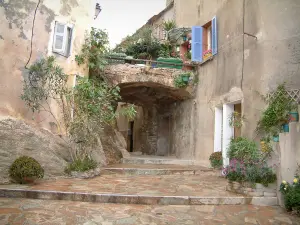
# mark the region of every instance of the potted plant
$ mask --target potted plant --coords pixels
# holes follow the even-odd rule
[[[185,82],[183,79],[182,75],[179,75],[175,77],[174,80],[174,86],[177,88],[182,88],[186,87],[188,82]]]
[[[270,144],[269,146],[270,141],[270,137],[268,136],[261,138],[260,143],[261,147],[261,151],[265,153],[268,153],[270,150]]]
[[[230,115],[229,120],[229,125],[232,127],[241,128],[244,122],[245,118],[245,117],[241,115],[242,114],[238,112],[234,112]]]
[[[282,125],[282,129],[284,133],[290,132],[289,131],[289,123],[285,123]]]
[[[212,167],[215,168],[222,168],[223,164],[222,152],[221,151],[219,152],[215,152],[210,155],[209,159]]]
[[[298,105],[297,106],[296,104],[292,106],[292,109],[289,113],[289,121],[292,122],[298,122],[299,120]]]
[[[285,88],[285,84],[280,84],[277,88],[268,99],[265,99],[268,104],[268,107],[263,111],[262,116],[258,123],[257,130],[257,131],[261,131],[267,134],[272,134],[275,138],[276,136],[275,140],[278,141],[278,135],[279,131],[289,132],[289,128],[288,124],[293,104]]]
[[[185,58],[189,60],[191,60],[191,52],[189,51],[185,53]]]
[[[279,142],[279,136],[280,128],[276,127],[272,127],[270,130],[270,134],[272,137],[274,142]]]
[[[190,73],[183,73],[185,74],[181,74],[182,80],[187,83],[188,83],[190,77]]]

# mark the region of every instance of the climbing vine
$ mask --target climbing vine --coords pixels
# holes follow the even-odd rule
[[[38,113],[44,111],[48,112],[54,119],[59,129],[59,133],[69,138],[64,139],[72,146],[71,151],[73,162],[86,162],[87,157],[90,158],[90,154],[93,149],[99,145],[99,134],[106,125],[114,126],[116,117],[120,115],[124,115],[129,119],[134,119],[136,112],[134,105],[129,105],[116,112],[118,102],[121,101],[120,90],[118,86],[111,86],[105,80],[98,76],[93,76],[90,78],[82,78],[78,76],[76,87],[68,87],[68,75],[64,73],[62,68],[56,64],[55,57],[51,56],[39,60],[30,66],[28,75],[24,81],[22,98],[27,106],[34,112]],[[93,73],[100,73],[106,64],[105,55],[108,51],[107,44],[108,44],[107,35],[104,31],[93,29],[85,40],[80,54],[76,56],[76,60],[79,65],[85,63]],[[52,112],[53,104],[57,104],[62,114]],[[88,165],[84,168],[90,168]]]
[[[92,30],[88,33],[86,33],[85,41],[82,47],[80,54],[75,56],[75,59],[78,64],[79,65],[83,64],[87,64],[91,72],[93,71],[99,73],[102,71],[107,64],[107,59],[106,61],[105,56],[109,53],[108,38],[108,33],[100,29],[92,28]]]

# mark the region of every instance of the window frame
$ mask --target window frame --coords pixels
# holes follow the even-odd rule
[[[54,27],[54,31],[52,48],[52,52],[58,54],[67,58],[70,56],[73,48],[73,45],[74,29],[75,31],[74,26],[73,24],[65,23],[59,21],[55,21]],[[56,40],[56,36],[62,36],[63,38],[63,43],[62,48],[61,50],[56,48],[55,49]],[[64,27],[64,33],[58,33],[57,30],[57,24],[65,26]],[[70,30],[70,32],[67,31]],[[62,34],[64,35],[61,35]]]
[[[192,61],[202,63],[210,59],[215,55],[217,54],[218,50],[218,43],[217,45],[218,38],[217,23],[217,19],[215,15],[210,21],[205,24],[201,26],[193,26],[192,29]],[[210,49],[209,46],[209,41],[210,43]]]

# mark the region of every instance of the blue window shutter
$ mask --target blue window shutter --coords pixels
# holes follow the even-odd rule
[[[203,59],[202,52],[203,54],[202,48],[203,30],[204,29],[200,26],[193,26],[192,29],[192,61],[197,62],[202,62],[202,57]]]
[[[218,49],[217,42],[218,38],[217,37],[217,20],[216,15],[212,20],[212,54],[215,55],[217,54]]]

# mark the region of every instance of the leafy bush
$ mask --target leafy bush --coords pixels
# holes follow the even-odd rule
[[[268,105],[268,107],[263,111],[262,116],[258,123],[257,127],[257,131],[260,131],[277,136],[281,128],[281,125],[288,122],[289,114],[289,113],[294,107],[294,105],[286,90],[285,85],[286,84],[282,84],[278,86],[276,90],[273,94],[270,100],[267,101]]]
[[[234,181],[241,182],[245,180],[245,167],[244,163],[235,159],[233,159],[232,161],[231,159],[229,166],[228,165],[225,169],[226,177],[229,181]]]
[[[10,167],[9,170],[9,174],[12,180],[21,184],[29,182],[31,180],[33,180],[44,177],[44,170],[38,162],[34,158],[26,156],[22,156],[18,158],[17,158]]]
[[[214,168],[221,168],[223,164],[222,152],[215,152],[211,154],[209,158],[211,165]]]
[[[264,185],[264,186],[268,186],[268,184],[273,183],[276,181],[276,175],[273,171],[272,168],[268,167],[265,163],[246,164],[242,161],[236,159],[232,159],[234,160],[231,160],[229,165],[225,170],[226,178],[231,181],[243,182],[244,181],[251,183],[260,183]]]
[[[72,162],[65,168],[65,172],[69,174],[73,171],[82,172],[89,171],[87,170],[95,169],[97,166],[97,162],[90,158],[91,157],[86,156],[85,157],[76,159]]]
[[[175,21],[171,20],[167,20],[169,21],[164,21],[163,24],[165,32],[166,31],[170,31],[172,29],[176,28],[176,24]]]
[[[253,164],[255,165],[250,165],[246,166],[245,179],[247,181],[251,183],[260,183],[267,187],[269,185],[267,184],[274,183],[276,180],[276,175],[271,168],[266,165],[258,164]]]
[[[284,201],[285,207],[288,211],[292,211],[299,215],[300,215],[300,183],[299,176],[295,176],[295,179],[294,179],[292,184],[287,183],[289,182],[283,181],[282,182],[280,186],[280,191],[283,195],[284,197]]]
[[[108,36],[107,32],[104,31],[100,29],[92,28],[93,29],[89,32],[91,33],[86,34],[85,41],[82,47],[80,54],[75,56],[75,61],[80,65],[85,63],[88,64],[89,68],[93,71],[99,72],[102,71],[107,64],[107,60],[105,58],[109,51],[109,45]]]
[[[178,88],[183,88],[187,86],[188,84],[189,83],[185,81],[184,82],[183,77],[187,76],[185,77],[189,77],[192,75],[189,73],[182,73],[184,74],[180,74],[175,77],[173,83],[174,81],[174,86]]]
[[[231,159],[235,159],[240,160],[246,163],[249,163],[258,160],[260,155],[259,156],[259,151],[257,146],[255,142],[244,137],[239,137],[235,139],[232,139],[228,148],[228,150],[227,154],[230,160]]]

